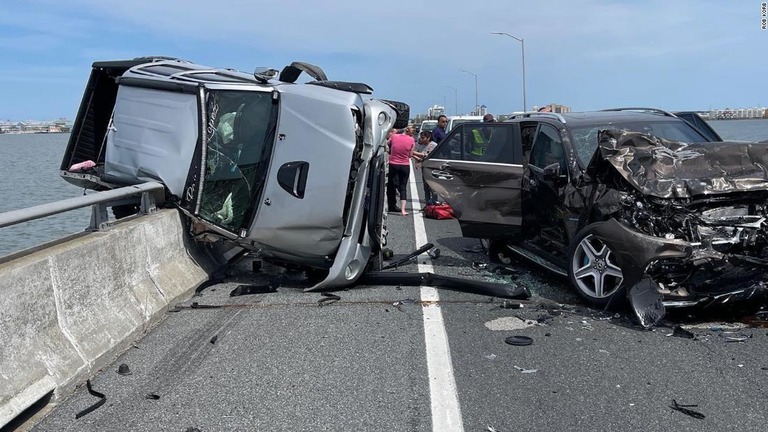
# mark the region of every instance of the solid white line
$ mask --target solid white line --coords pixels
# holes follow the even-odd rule
[[[434,287],[421,287],[421,300],[423,304],[423,315],[427,361],[430,389],[432,428],[434,432],[452,431],[463,432],[463,424],[454,375],[448,339],[439,302],[439,293]],[[426,244],[428,240],[422,215],[418,188],[415,180],[416,174],[413,163],[411,163],[410,189],[416,248]],[[431,260],[427,254],[418,257],[418,272],[434,272]]]

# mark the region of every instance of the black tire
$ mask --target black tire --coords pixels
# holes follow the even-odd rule
[[[402,102],[393,101],[389,100],[381,100],[385,103],[392,107],[397,113],[397,117],[395,123],[393,127],[397,129],[401,129],[407,127],[409,123],[410,119],[409,117],[410,113],[410,109],[408,105]]]
[[[589,304],[601,307],[616,306],[623,304],[626,297],[626,288],[623,283],[623,270],[614,262],[613,253],[607,245],[593,235],[595,228],[602,222],[597,222],[580,229],[569,248],[567,265],[569,279],[578,294]]]

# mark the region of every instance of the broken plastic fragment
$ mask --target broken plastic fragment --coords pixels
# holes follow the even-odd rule
[[[672,409],[683,413],[694,418],[700,419],[704,419],[705,415],[699,412],[689,409],[693,407],[698,407],[698,405],[683,405],[679,404],[674,400],[672,400],[673,405],[669,405]]]
[[[526,336],[514,335],[516,336],[510,336],[505,339],[505,343],[515,346],[525,346],[533,344],[533,338]]]
[[[276,292],[279,285],[279,283],[272,282],[264,285],[252,285],[244,284],[238,286],[230,292],[230,296],[237,296],[257,294],[262,294]]]
[[[147,399],[154,400],[159,400],[160,398],[160,396],[156,394],[150,394],[152,393],[145,395],[146,400]]]
[[[337,301],[341,300],[341,297],[337,295],[330,293],[322,292],[324,293],[321,293],[322,298],[317,302],[319,306],[322,306],[337,302]]]
[[[475,270],[483,270],[487,269],[488,265],[487,263],[479,262],[473,262],[472,264],[472,268]]]
[[[662,297],[658,290],[658,285],[650,278],[646,276],[629,289],[629,300],[636,317],[641,325],[646,329],[651,327],[660,321],[665,316],[665,309],[662,301]]]
[[[517,366],[512,366],[516,369],[522,373],[526,374],[530,373],[534,373],[537,372],[537,369],[525,369],[521,367]]]
[[[129,368],[127,364],[124,363],[119,365],[117,373],[124,376],[131,375],[132,373]]]
[[[431,259],[435,259],[440,257],[440,249],[436,248],[431,250],[430,251],[429,249],[428,254]]]
[[[493,360],[497,357],[495,354],[492,354],[484,356],[486,359]]]
[[[668,336],[681,337],[681,338],[694,339],[696,338],[695,334],[685,329],[680,326],[675,326],[672,333],[666,335]]]
[[[106,402],[106,397],[103,393],[93,390],[90,380],[86,380],[86,385],[88,392],[93,396],[99,397],[101,399],[87,408],[79,412],[75,415],[75,419],[78,419],[86,415],[95,410],[101,406]]]

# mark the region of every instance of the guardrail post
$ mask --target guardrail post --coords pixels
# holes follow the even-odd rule
[[[146,191],[141,194],[140,214],[145,215],[157,212],[157,210],[155,198],[152,191]]]
[[[107,203],[102,202],[92,205],[91,219],[88,231],[104,231],[110,229],[114,222],[109,221],[109,215],[107,207]]]

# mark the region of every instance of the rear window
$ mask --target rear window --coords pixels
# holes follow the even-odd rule
[[[686,142],[702,142],[707,140],[687,123],[684,121],[661,121],[659,122],[619,122],[602,124],[586,125],[581,125],[570,129],[574,149],[580,160],[583,167],[587,165],[592,157],[598,146],[598,142],[597,135],[600,130],[613,129],[618,129],[627,131],[644,133],[663,139]]]

